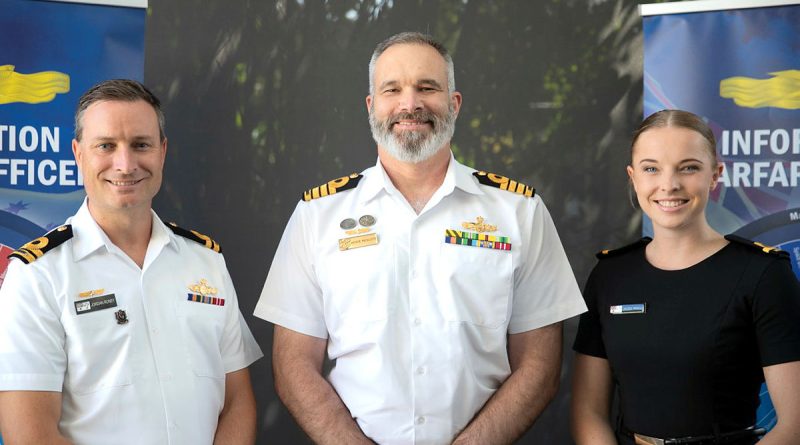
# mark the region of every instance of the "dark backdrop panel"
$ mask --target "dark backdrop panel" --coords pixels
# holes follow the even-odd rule
[[[535,186],[553,215],[580,285],[594,264],[593,251],[634,240],[640,232],[640,219],[629,203],[624,168],[627,162],[629,135],[641,117],[641,24],[634,1],[593,0],[491,1],[425,1],[287,0],[283,1],[173,0],[151,2],[147,24],[146,83],[162,98],[167,118],[168,150],[165,181],[155,206],[162,216],[212,235],[221,243],[248,323],[267,356],[251,367],[259,408],[259,444],[298,444],[309,443],[277,399],[272,385],[270,352],[273,326],[251,316],[282,231],[303,189],[375,164],[376,152],[369,131],[364,98],[368,91],[367,62],[377,41],[402,30],[426,31],[445,42],[455,56],[457,89],[465,95],[453,145],[457,158],[472,166],[506,175]],[[558,396],[521,443],[568,444],[569,378],[576,319],[566,323],[562,385]]]

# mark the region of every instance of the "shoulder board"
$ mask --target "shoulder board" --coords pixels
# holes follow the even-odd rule
[[[175,234],[196,242],[218,253],[221,253],[221,247],[218,243],[208,236],[192,230],[188,230],[180,227],[174,222],[166,222],[166,224]]]
[[[625,246],[615,249],[605,249],[597,253],[596,256],[599,259],[603,259],[608,258],[624,253],[634,250],[649,243],[652,239],[649,237],[643,237],[643,238],[635,242]]]
[[[788,252],[779,249],[775,247],[765,245],[759,242],[757,242],[740,237],[736,235],[726,235],[724,238],[729,241],[745,245],[766,254],[778,255],[779,256],[789,258],[790,256]]]
[[[335,193],[351,189],[356,187],[364,175],[354,173],[353,174],[332,180],[326,183],[308,190],[304,191],[301,199],[306,202],[315,199],[335,194]]]
[[[27,243],[10,254],[8,258],[17,258],[27,265],[39,258],[52,249],[62,244],[74,236],[70,225],[62,225],[52,230],[41,237]]]
[[[484,171],[476,171],[473,174],[481,184],[494,187],[511,192],[522,195],[529,198],[535,196],[535,189],[522,183],[516,181],[503,176],[497,175],[493,173],[488,173]]]

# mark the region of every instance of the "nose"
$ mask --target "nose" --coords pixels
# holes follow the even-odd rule
[[[675,191],[681,189],[680,178],[677,172],[671,172],[663,175],[661,183],[661,191]]]
[[[413,112],[418,111],[423,109],[423,104],[420,96],[417,91],[411,88],[408,88],[403,91],[400,97],[399,102],[400,111],[407,112]]]
[[[123,174],[129,174],[135,172],[139,168],[135,151],[132,147],[123,144],[119,149],[115,150],[113,162],[114,162],[114,169]]]

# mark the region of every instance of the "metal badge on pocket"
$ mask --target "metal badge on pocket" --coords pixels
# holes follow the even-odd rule
[[[187,294],[187,300],[189,301],[220,306],[224,306],[225,302],[224,298],[216,297],[218,289],[210,285],[206,279],[201,279],[199,283],[188,286],[188,289],[193,292]]]
[[[450,229],[445,230],[445,243],[467,246],[511,251],[511,245],[509,237],[482,234]]]

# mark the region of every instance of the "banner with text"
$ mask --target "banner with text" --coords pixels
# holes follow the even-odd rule
[[[732,233],[770,245],[777,246],[790,253],[793,270],[800,277],[800,115],[800,3],[783,1],[778,5],[765,7],[769,2],[759,2],[758,7],[723,10],[701,10],[713,2],[700,1],[643,6],[644,56],[644,117],[662,109],[683,109],[703,116],[714,131],[725,168],[720,185],[712,194],[707,212],[711,225],[723,234]],[[775,421],[771,403],[766,399],[758,413],[760,425],[771,427]],[[648,15],[646,7],[665,7],[687,11]],[[645,218],[643,233],[652,237],[652,224]]]
[[[0,12],[0,285],[7,266],[7,256],[11,251],[60,224],[77,210],[83,199],[83,182],[72,155],[73,117],[79,96],[98,81],[114,78],[129,78],[142,81],[144,73],[144,31],[146,10],[141,7],[112,6],[96,0],[89,4],[73,2],[34,0],[4,0]],[[127,4],[116,0],[115,5]]]

